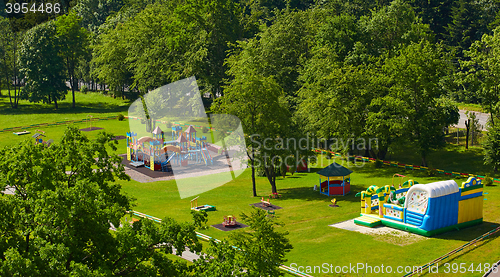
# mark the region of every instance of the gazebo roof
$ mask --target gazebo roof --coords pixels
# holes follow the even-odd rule
[[[152,134],[159,135],[163,132],[159,126],[157,126],[152,133]]]
[[[191,125],[190,125],[185,132],[189,134],[192,133],[196,133],[196,132],[195,128]]]
[[[319,174],[326,177],[345,176],[346,176],[352,173],[353,171],[350,170],[334,162],[335,163],[333,163],[317,172],[317,174]]]

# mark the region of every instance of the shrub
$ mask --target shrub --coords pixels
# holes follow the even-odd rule
[[[202,133],[208,133],[209,131],[209,129],[208,128],[204,126],[203,128],[202,126]]]
[[[484,180],[482,182],[483,185],[486,186],[492,186],[493,184],[493,179],[491,177],[487,176],[485,176]]]
[[[260,168],[256,169],[256,175],[259,177],[266,177],[266,175],[264,169]]]
[[[117,118],[119,121],[123,121],[125,118],[126,117],[122,114],[119,114],[117,117]]]
[[[85,85],[84,85],[80,88],[80,92],[84,94],[87,94],[89,91],[88,87]]]
[[[375,168],[382,168],[383,166],[383,161],[379,159],[376,159],[374,164]]]
[[[437,172],[436,169],[432,168],[430,168],[426,171],[426,175],[429,177],[433,177],[436,176]]]
[[[166,128],[171,128],[173,124],[172,123],[172,122],[167,121],[165,124]]]

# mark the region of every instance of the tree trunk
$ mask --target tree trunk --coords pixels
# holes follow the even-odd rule
[[[57,99],[54,99],[55,108],[57,111],[58,107]]]
[[[256,189],[255,169],[255,163],[254,158],[255,152],[254,154],[254,149],[253,145],[251,145],[251,149],[252,157],[250,157],[251,164],[251,168],[252,172],[251,175],[252,179],[252,183],[253,197],[255,197],[257,196]]]
[[[421,166],[427,167],[426,156],[427,155],[423,154],[421,155],[422,161]]]
[[[68,57],[66,60],[68,73],[70,86],[72,93],[72,108],[75,108],[75,82],[73,74],[72,63],[70,59]]]
[[[276,175],[274,166],[271,165],[269,166],[264,165],[264,169],[269,182],[270,182],[272,189],[272,193],[277,193],[276,182],[275,184]]]
[[[75,102],[76,104],[75,97],[75,93],[74,86],[72,86],[72,108],[75,108],[76,107]]]
[[[466,129],[466,144],[465,149],[468,149],[469,134],[470,126],[470,119],[469,119],[465,121]]]

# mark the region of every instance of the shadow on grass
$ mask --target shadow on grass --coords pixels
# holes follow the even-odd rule
[[[321,201],[326,203],[331,201],[332,198],[337,198],[338,201],[358,202],[361,200],[357,197],[355,197],[355,192],[363,190],[365,189],[361,186],[351,185],[351,192],[344,196],[327,196],[322,194],[318,191],[314,191],[312,187],[306,187],[284,188],[279,190],[279,192],[282,196],[282,199],[293,199],[307,201]]]
[[[439,235],[434,236],[434,238],[449,240],[471,241],[494,229],[499,227],[500,225],[497,223],[484,221],[482,224],[465,228],[459,230],[447,232]]]
[[[435,176],[429,176],[429,172],[420,170],[414,170],[389,166],[384,166],[380,168],[375,168],[373,164],[368,164],[364,167],[356,168],[354,173],[361,173],[370,175],[370,177],[387,178],[392,178],[394,174],[399,174],[407,176],[411,179],[414,178],[416,182],[418,179],[416,178],[425,178],[437,181],[453,179],[461,179],[456,176],[450,176],[437,173]],[[394,184],[399,184],[399,177],[394,177]]]
[[[77,102],[75,108],[72,108],[72,103],[60,103],[58,109],[54,109],[54,105],[44,104],[28,104],[20,103],[17,109],[12,109],[8,102],[0,103],[0,114],[4,115],[31,114],[75,114],[80,113],[85,114],[89,113],[94,114],[100,114],[118,112],[128,112],[128,105],[107,103],[107,102],[79,103]]]

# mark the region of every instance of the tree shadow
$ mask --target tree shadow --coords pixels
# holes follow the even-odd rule
[[[458,230],[455,230],[434,236],[432,237],[435,238],[449,240],[470,241],[475,239],[483,235],[500,226],[500,224],[493,222],[483,221],[483,223],[478,225],[472,226]],[[499,236],[498,235],[493,236]]]
[[[76,114],[80,113],[85,114],[105,114],[109,113],[118,112],[126,113],[128,110],[128,105],[122,104],[116,104],[104,102],[82,103],[76,103],[76,107],[72,108],[71,103],[60,103],[58,109],[55,109],[54,105],[30,103],[31,104],[19,103],[17,110],[12,108],[11,107],[9,101],[0,103],[0,114],[5,115],[10,115],[43,114]]]
[[[362,190],[361,186],[351,185],[351,192],[344,196],[327,196],[322,194],[318,191],[313,189],[313,186],[309,187],[305,187],[285,188],[279,190],[279,192],[282,196],[282,199],[287,199],[309,201],[319,201],[323,202],[328,203],[330,202],[332,198],[337,198],[337,200],[352,202],[360,202],[360,198],[355,197],[355,191]]]

